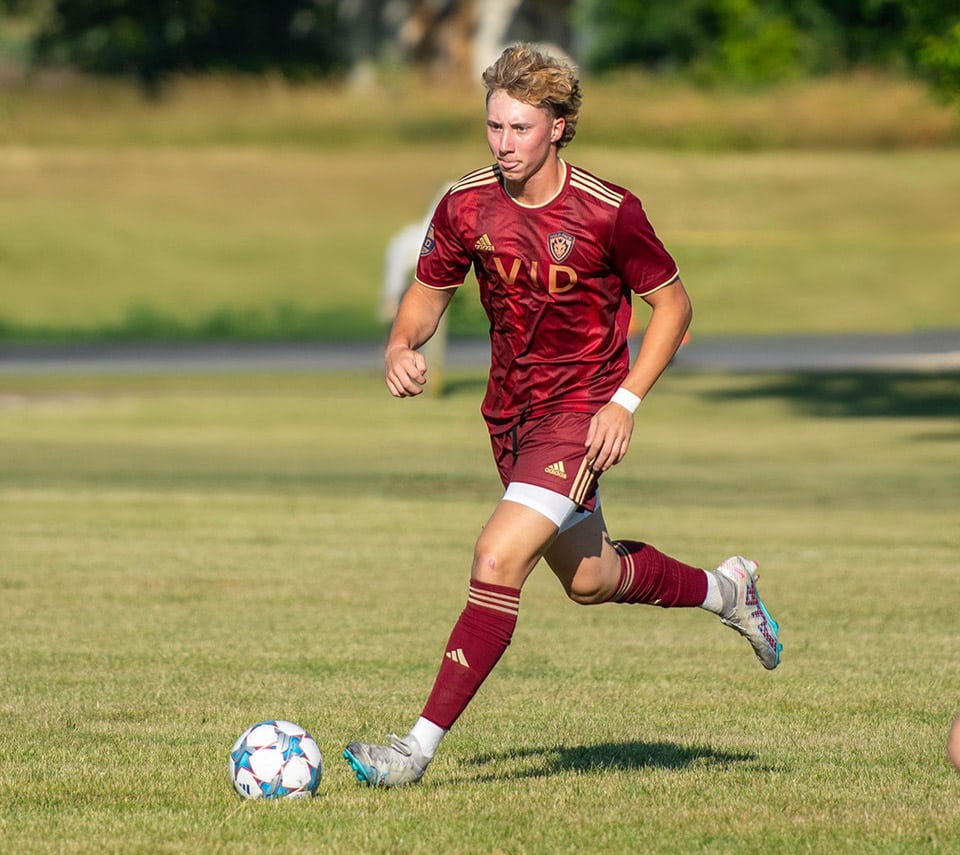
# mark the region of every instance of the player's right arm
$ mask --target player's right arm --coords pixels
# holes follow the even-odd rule
[[[424,356],[417,350],[433,336],[455,290],[430,288],[415,280],[403,297],[391,330],[385,351],[385,378],[388,389],[396,397],[408,397],[421,394],[426,381],[427,366]]]

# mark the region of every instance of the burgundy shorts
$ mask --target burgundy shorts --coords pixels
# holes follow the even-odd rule
[[[580,509],[591,511],[595,510],[598,473],[594,473],[585,460],[585,442],[592,415],[576,413],[558,413],[526,421],[501,434],[491,435],[491,444],[501,480],[505,487],[511,482],[531,484],[568,497]]]

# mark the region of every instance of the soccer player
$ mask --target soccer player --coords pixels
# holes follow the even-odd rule
[[[747,638],[764,668],[775,669],[780,661],[779,629],[757,594],[755,562],[739,556],[726,559],[713,572],[690,566],[643,542],[609,537],[596,487],[602,473],[622,461],[630,445],[636,411],[678,349],[692,317],[691,305],[674,261],[655,234],[636,195],[563,160],[559,152],[574,136],[582,99],[574,68],[523,43],[509,48],[484,73],[487,141],[496,163],[463,176],[439,201],[421,248],[416,277],[401,303],[385,349],[386,385],[399,398],[419,395],[427,381],[427,364],[418,349],[431,338],[456,289],[473,266],[490,323],[491,367],[482,410],[505,491],[476,542],[466,605],[454,626],[427,703],[406,737],[389,736],[387,745],[350,742],[343,754],[362,783],[390,787],[418,781],[449,731],[509,645],[516,625],[523,583],[543,557],[573,602],[585,605],[613,602],[703,608]],[[627,342],[632,292],[652,309],[639,352],[631,367]]]

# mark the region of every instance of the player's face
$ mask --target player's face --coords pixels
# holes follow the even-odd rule
[[[564,128],[564,120],[553,116],[547,109],[537,107],[512,97],[502,90],[497,90],[490,95],[487,104],[487,140],[491,151],[508,182],[523,185],[538,173],[547,161],[556,155],[555,142],[560,139]]]

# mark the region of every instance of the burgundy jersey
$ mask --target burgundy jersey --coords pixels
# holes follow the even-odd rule
[[[608,401],[630,368],[627,335],[631,312],[631,292],[644,296],[675,280],[678,268],[654,232],[636,195],[565,162],[565,179],[558,195],[540,207],[525,207],[508,196],[496,165],[472,172],[453,185],[438,204],[421,250],[416,279],[428,288],[458,288],[472,265],[480,288],[480,300],[490,321],[491,369],[482,411],[492,433],[504,431],[523,419],[558,412],[594,413]]]

